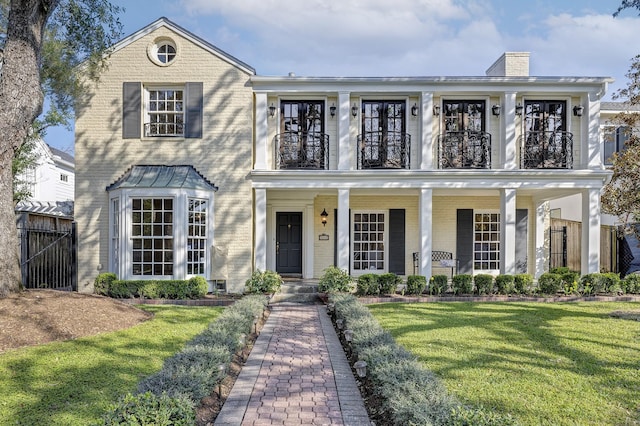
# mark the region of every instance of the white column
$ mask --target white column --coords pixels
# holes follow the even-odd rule
[[[254,170],[266,170],[267,166],[268,127],[267,100],[267,93],[255,93],[256,111],[255,113],[256,117],[256,121],[255,125],[256,129],[255,154],[255,159]]]
[[[599,272],[600,264],[600,231],[601,222],[600,201],[600,189],[585,189],[582,194],[582,217],[581,272],[583,274]]]
[[[429,92],[423,92],[421,96],[421,114],[420,127],[421,133],[420,145],[421,149],[419,152],[416,145],[415,153],[421,152],[420,165],[420,170],[429,170],[434,167],[433,150],[433,122],[434,118],[433,113],[433,93]]]
[[[338,145],[337,149],[338,163],[337,169],[342,170],[348,170],[352,169],[352,155],[353,155],[350,142],[350,128],[351,108],[349,104],[350,100],[350,92],[339,92],[338,97]]]
[[[262,188],[254,188],[255,204],[254,224],[255,228],[254,267],[255,269],[266,270],[267,233],[266,230],[266,226],[267,198],[266,189]]]
[[[431,276],[432,272],[432,260],[431,253],[433,248],[432,241],[433,209],[432,203],[433,193],[432,189],[424,188],[420,190],[419,208],[420,238],[420,267],[419,274],[425,276],[428,280]]]
[[[587,153],[587,158],[578,164],[587,164],[588,168],[602,169],[602,160],[600,148],[600,130],[599,126],[600,106],[600,101],[598,93],[590,92],[588,98],[587,105],[583,105],[584,107],[583,117],[574,117],[572,118],[582,120],[582,124],[581,128],[583,134],[587,135],[586,143],[581,145],[587,149],[582,151]],[[579,160],[574,157],[574,164]],[[582,140],[586,139],[583,136]]]
[[[305,208],[303,216],[304,221],[304,225],[303,229],[305,230],[303,240],[303,278],[307,279],[309,278],[313,278],[314,274],[314,248],[315,238],[314,238],[316,230],[315,228],[316,218],[314,214],[314,208],[313,204],[307,204]]]
[[[505,188],[500,190],[501,204],[500,226],[501,230],[500,235],[500,253],[501,257],[500,268],[502,274],[515,274],[516,270],[515,253],[516,231],[516,189]]]
[[[536,255],[535,277],[536,279],[545,272],[546,272],[549,258],[549,247],[547,243],[547,239],[545,238],[546,232],[546,227],[545,225],[548,214],[549,207],[548,202],[538,202],[536,206],[535,235],[535,249]]]
[[[344,270],[349,271],[349,261],[350,263],[349,254],[350,237],[349,226],[349,215],[350,193],[349,189],[338,189],[337,232],[337,267]]]
[[[504,169],[512,170],[518,168],[517,161],[517,157],[516,122],[515,106],[516,106],[516,92],[505,92],[503,99],[504,108],[501,117],[502,131],[503,139],[492,143],[500,143],[500,162]]]

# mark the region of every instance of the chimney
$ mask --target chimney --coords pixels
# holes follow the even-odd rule
[[[529,52],[506,52],[488,68],[486,72],[486,76],[496,77],[529,76]]]

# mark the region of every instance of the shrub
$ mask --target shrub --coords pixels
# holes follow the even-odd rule
[[[418,295],[422,294],[426,287],[426,277],[421,275],[408,275],[407,278],[407,285],[406,283],[407,288],[406,290],[408,294]]]
[[[474,277],[474,279],[476,290],[479,295],[486,294],[493,294],[493,276],[488,274],[479,274]]]
[[[460,274],[452,277],[452,285],[454,294],[458,295],[463,294],[471,294],[473,290],[473,276],[469,274]]]
[[[435,275],[431,277],[431,282],[429,288],[429,294],[440,295],[445,293],[448,287],[448,275]]]
[[[576,284],[580,278],[580,273],[575,271],[570,270],[568,267],[557,267],[555,268],[551,268],[549,272],[554,273],[560,275],[563,283],[563,288],[565,289],[565,293],[573,293],[577,288]]]
[[[346,271],[335,266],[331,266],[325,270],[319,281],[318,289],[320,292],[329,293],[341,292],[348,293],[354,291],[353,279]]]
[[[193,403],[186,398],[182,397],[171,398],[165,394],[157,396],[149,392],[137,395],[127,394],[116,404],[110,408],[103,418],[103,425],[138,425],[177,426],[188,426],[196,424],[196,413]]]
[[[369,274],[364,274],[358,277],[357,281],[356,292],[359,295],[375,295],[379,294],[380,289],[378,280],[379,276],[378,274],[368,273]]]
[[[131,298],[137,296],[137,287],[136,283],[132,281],[120,280],[113,280],[109,285],[109,296],[115,298]]]
[[[186,293],[186,297],[192,299],[198,299],[203,297],[207,294],[208,288],[208,284],[205,278],[201,276],[196,276],[187,280],[185,287]]]
[[[397,290],[398,285],[402,283],[402,279],[398,275],[394,273],[385,273],[378,276],[378,280],[379,290],[380,294],[388,295],[395,294]]]
[[[532,275],[528,274],[515,274],[514,279],[515,291],[519,294],[523,294],[527,295],[532,293],[534,280]]]
[[[108,296],[109,295],[110,287],[111,283],[117,279],[116,274],[108,272],[106,273],[102,273],[97,276],[94,282],[94,291],[96,294]]]
[[[605,292],[613,294],[617,294],[622,293],[621,279],[618,273],[610,272],[602,274],[602,278],[604,282],[605,288]]]
[[[247,292],[254,294],[275,293],[281,289],[282,279],[278,273],[273,271],[267,270],[263,272],[257,269],[252,275],[250,279],[247,280],[245,284]]]
[[[159,285],[157,281],[148,281],[138,287],[137,292],[139,296],[144,298],[155,299],[159,297]]]
[[[604,293],[606,290],[607,279],[606,281],[601,273],[591,273],[589,274],[583,275],[580,279],[579,287],[581,292],[585,295],[592,295],[600,293]]]
[[[515,284],[515,278],[513,275],[501,274],[496,277],[495,280],[496,289],[499,294],[509,295],[515,293],[516,289]]]
[[[563,285],[562,276],[558,274],[548,272],[541,275],[538,280],[538,286],[540,294],[546,294],[553,295],[563,289]]]
[[[640,293],[640,273],[634,272],[636,273],[627,274],[622,282],[623,290],[627,293],[632,294],[636,294]]]

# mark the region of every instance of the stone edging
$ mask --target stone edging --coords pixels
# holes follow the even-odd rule
[[[359,297],[358,299],[362,304],[385,303],[397,302],[400,303],[423,303],[446,302],[539,302],[543,303],[562,302],[640,302],[640,295],[626,295],[622,296],[551,296],[547,297],[523,296],[418,296],[398,296],[376,297]]]

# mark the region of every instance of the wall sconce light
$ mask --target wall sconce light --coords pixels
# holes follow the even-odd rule
[[[328,214],[326,211],[327,210],[323,208],[323,210],[321,214],[320,213],[321,219],[321,223],[322,221],[323,226],[326,226]]]
[[[501,112],[501,106],[497,104],[492,106],[492,114],[495,116],[499,116]]]
[[[433,108],[433,115],[435,116],[439,116],[440,114],[440,107],[439,105],[435,105]]]
[[[330,113],[331,117],[334,117],[336,113],[336,107],[334,102],[330,108]]]
[[[358,377],[362,378],[366,377],[367,369],[367,364],[364,360],[360,360],[355,363],[354,362],[354,367],[358,376]]]
[[[414,106],[411,107],[411,113],[413,116],[417,116],[418,114],[418,108],[417,104],[414,103]]]
[[[358,108],[355,102],[351,109],[351,113],[354,118],[356,117],[358,112]]]
[[[274,117],[276,110],[276,108],[272,102],[271,104],[268,109],[269,109],[269,113],[271,117]]]
[[[575,105],[573,109],[573,115],[577,117],[581,117],[583,115],[584,107],[581,105]]]
[[[523,111],[524,108],[522,104],[520,104],[520,103],[516,105],[515,110],[516,115],[522,115]]]

